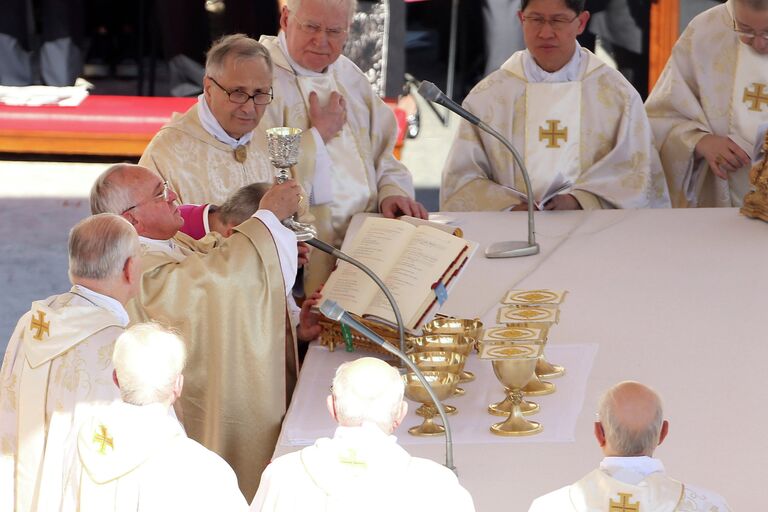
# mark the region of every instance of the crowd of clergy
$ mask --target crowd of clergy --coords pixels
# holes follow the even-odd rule
[[[391,111],[374,93],[365,75],[342,54],[356,0],[288,0],[280,15],[281,34],[258,41],[241,34],[224,36],[208,50],[203,92],[191,109],[174,117],[151,141],[138,165],[115,164],[98,177],[90,193],[91,216],[71,228],[68,247],[70,291],[34,302],[13,331],[0,369],[0,511],[245,510],[262,511],[365,510],[474,510],[472,498],[450,470],[432,461],[409,456],[392,435],[407,411],[400,374],[378,359],[362,358],[337,368],[327,409],[339,426],[332,437],[270,462],[299,373],[300,345],[317,338],[321,329],[314,309],[335,260],[312,252],[281,222],[303,211],[312,215],[320,238],[339,247],[353,215],[361,212],[428,217],[425,208],[415,200],[411,172],[393,156],[397,125]],[[759,154],[768,116],[768,0],[729,0],[698,15],[681,36],[664,71],[645,104],[629,81],[575,41],[590,17],[584,0],[523,0],[519,14],[527,49],[516,53],[472,90],[463,105],[519,147],[530,176],[533,195],[544,209],[567,209],[738,206],[749,189],[748,171]],[[670,431],[658,395],[643,384],[625,381],[605,392],[594,434],[605,457],[597,469],[570,485],[534,500],[531,511],[604,510],[628,493],[642,510],[729,511],[721,497],[670,478],[653,452]],[[470,123],[462,122],[442,173],[441,210],[518,210],[527,208],[521,170],[505,147]],[[291,180],[275,185],[264,130],[281,126],[302,128],[301,157]],[[441,493],[423,493],[409,481],[441,487]]]

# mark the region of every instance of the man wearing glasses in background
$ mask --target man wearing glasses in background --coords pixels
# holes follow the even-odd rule
[[[519,14],[527,49],[513,54],[501,68],[484,79],[467,96],[464,106],[511,141],[520,152],[530,175],[535,201],[547,210],[576,209],[669,207],[666,183],[652,139],[650,127],[639,95],[620,73],[606,65],[590,52],[580,47],[575,38],[584,31],[589,16],[583,0],[524,0]],[[524,182],[511,154],[498,141],[463,120],[443,170],[441,193],[441,209],[454,211],[526,209],[527,205],[517,191],[525,189]]]
[[[680,207],[740,206],[746,193],[750,190],[748,175],[759,126],[768,122],[768,0],[729,0],[726,4],[713,7],[694,18],[673,48],[672,55],[646,103],[646,107],[669,185],[673,206]]]
[[[314,141],[317,151],[301,153],[300,160],[306,163],[298,168],[297,180],[311,194],[310,211],[315,217],[320,238],[338,247],[342,242],[351,217],[358,212],[381,212],[386,218],[404,214],[426,219],[427,213],[423,206],[415,201],[411,173],[392,155],[397,133],[396,121],[391,111],[373,91],[367,78],[352,62],[341,54],[356,7],[356,0],[288,0],[281,13],[279,37],[263,36],[260,40],[269,51],[275,66],[275,89],[279,92],[269,106],[260,127],[289,126],[305,129],[304,142]],[[324,282],[333,266],[333,259],[323,254],[313,254],[305,273],[305,290],[308,295]],[[316,165],[305,165],[312,160]]]
[[[244,186],[256,182],[274,182],[275,171],[269,161],[264,130],[255,130],[273,97],[272,80],[272,61],[268,52],[259,42],[242,34],[234,34],[223,37],[214,43],[206,55],[206,74],[203,81],[204,92],[199,96],[197,104],[181,115],[177,115],[154,136],[138,164],[157,172],[168,182],[178,196],[180,203],[191,204],[222,203],[234,192]],[[313,154],[315,142],[307,137],[302,143],[301,154]],[[302,158],[298,166],[312,165],[312,159]]]

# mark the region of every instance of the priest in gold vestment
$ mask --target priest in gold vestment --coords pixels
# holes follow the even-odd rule
[[[730,0],[704,12],[693,19],[677,42],[662,74],[646,102],[646,107],[669,186],[673,206],[680,207],[740,206],[750,187],[748,175],[759,126],[768,121],[768,0]]]
[[[464,107],[507,138],[520,153],[529,173],[537,208],[548,209],[644,208],[669,206],[668,191],[640,96],[621,74],[578,45],[575,37],[583,31],[589,17],[582,0],[529,0],[522,2],[520,14],[527,49],[514,54],[496,71],[477,84],[464,101]],[[441,210],[459,211],[526,209],[525,187],[522,175],[511,154],[499,141],[463,119],[443,170],[440,198]]]
[[[69,438],[97,406],[108,404],[120,396],[112,378],[112,350],[116,339],[123,331],[129,320],[125,305],[138,291],[140,278],[139,243],[135,231],[128,222],[116,215],[104,214],[85,219],[74,227],[69,238],[69,273],[73,288],[68,292],[34,302],[29,312],[20,319],[8,344],[0,373],[0,512],[58,511],[62,493],[63,460]]]
[[[254,182],[274,182],[275,170],[269,161],[264,130],[256,129],[272,96],[272,62],[269,52],[258,42],[241,34],[235,34],[222,38],[213,44],[207,55],[203,92],[198,98],[198,102],[185,113],[176,116],[154,136],[138,163],[156,171],[169,183],[178,196],[181,203],[189,204],[222,203],[239,188]],[[312,138],[303,138],[298,169],[314,165],[314,143]]]
[[[316,165],[300,167],[296,178],[310,195],[310,211],[316,219],[314,223],[321,239],[339,248],[352,216],[361,212],[379,212],[388,218],[404,214],[424,218],[428,215],[423,206],[413,200],[414,190],[410,171],[392,156],[397,134],[396,122],[392,112],[374,92],[366,76],[347,58],[341,54],[356,5],[354,0],[288,0],[281,13],[281,31],[278,37],[264,36],[260,40],[269,51],[275,66],[275,99],[268,107],[259,128],[290,126],[304,129],[303,140],[313,140],[316,148],[314,153],[302,152],[301,159],[312,159]],[[310,293],[326,280],[335,260],[324,254],[314,254],[305,271],[306,292]]]
[[[602,398],[599,409],[599,419],[594,426],[595,436],[605,456],[599,467],[574,484],[567,486],[538,498],[532,503],[529,512],[586,512],[600,510],[630,510],[646,512],[729,512],[729,508],[723,498],[706,490],[686,485],[667,476],[661,461],[653,456],[656,447],[664,441],[669,431],[669,423],[664,419],[661,401],[657,394],[649,388],[637,382],[625,381],[611,388]]]
[[[254,217],[244,222],[225,240],[215,232],[198,241],[178,232],[183,222],[175,202],[177,196],[157,174],[140,166],[118,164],[106,170],[97,180],[91,192],[91,212],[110,211],[120,213],[133,224],[139,234],[142,248],[142,267],[141,294],[128,307],[132,323],[152,319],[178,330],[188,344],[188,362],[185,372],[185,393],[175,404],[176,412],[190,437],[222,456],[234,469],[244,495],[250,500],[254,495],[261,471],[269,461],[277,440],[282,419],[293,390],[298,366],[293,328],[287,320],[286,297],[295,280],[297,264],[296,236],[279,222],[296,212],[300,190],[294,180],[274,186],[265,194]]]

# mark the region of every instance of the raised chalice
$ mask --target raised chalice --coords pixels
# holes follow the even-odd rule
[[[537,356],[528,354],[529,355],[512,356],[505,358],[493,359],[492,363],[494,372],[497,378],[505,388],[511,403],[511,409],[508,417],[505,421],[493,424],[490,428],[491,432],[497,435],[508,436],[519,436],[535,434],[541,432],[543,428],[540,423],[528,420],[524,417],[520,406],[523,401],[522,389],[534,375]]]
[[[445,434],[445,427],[434,422],[433,418],[438,413],[437,408],[423,385],[413,372],[402,375],[405,385],[405,394],[408,399],[424,404],[424,420],[420,425],[409,428],[408,432],[415,436],[436,436]],[[423,371],[424,379],[429,383],[437,398],[441,402],[451,396],[458,381],[458,375],[443,371]]]
[[[299,149],[302,130],[297,128],[287,127],[277,127],[266,130],[267,143],[270,161],[277,170],[276,178],[277,184],[282,183],[291,178],[288,170],[298,163]],[[296,233],[298,241],[305,241],[317,237],[317,231],[310,223],[298,222],[294,217],[283,220],[284,225]],[[306,198],[300,196],[300,208],[303,204],[306,211]]]
[[[463,368],[466,361],[466,356],[456,352],[443,352],[435,351],[433,352],[414,352],[408,355],[412,362],[422,371],[446,371],[450,373],[458,375]],[[444,404],[446,414],[454,414],[458,411],[455,406]],[[424,406],[423,405],[414,412],[420,416],[425,416]],[[457,386],[456,390],[460,389]]]
[[[425,334],[424,336],[411,338],[411,346],[413,352],[441,351],[448,352],[456,352],[468,357],[475,345],[475,339],[462,334]],[[474,375],[462,369],[459,375],[460,382],[468,382],[474,379]]]

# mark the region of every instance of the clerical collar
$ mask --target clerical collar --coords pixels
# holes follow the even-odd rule
[[[574,53],[570,60],[560,69],[551,73],[544,70],[538,65],[529,50],[523,50],[523,65],[525,74],[528,81],[533,83],[546,82],[552,83],[563,82],[568,82],[578,80],[581,72],[581,60],[582,56],[581,47],[577,41]]]
[[[282,30],[278,35],[277,39],[279,48],[280,48],[289,64],[294,71],[296,75],[301,76],[318,77],[325,76],[326,72],[320,73],[303,67],[293,60],[287,48],[287,43],[285,35]]]
[[[98,306],[108,310],[114,314],[120,321],[122,326],[125,327],[129,324],[129,317],[127,312],[121,303],[112,297],[96,292],[82,285],[77,285],[77,284],[72,287],[71,292],[82,297]]]
[[[646,456],[637,456],[635,457],[605,457],[600,464],[600,470],[606,472],[613,478],[634,485],[641,481],[651,474],[658,472],[664,472],[664,467],[661,461],[658,459]]]
[[[253,131],[248,132],[238,139],[231,137],[221,126],[211,111],[205,99],[205,93],[198,95],[198,116],[201,122],[202,128],[217,140],[235,149],[248,143],[253,138]]]
[[[138,236],[139,240],[141,244],[147,245],[150,249],[158,251],[169,254],[176,254],[176,246],[172,239],[164,240],[157,240],[148,238],[143,236]]]

